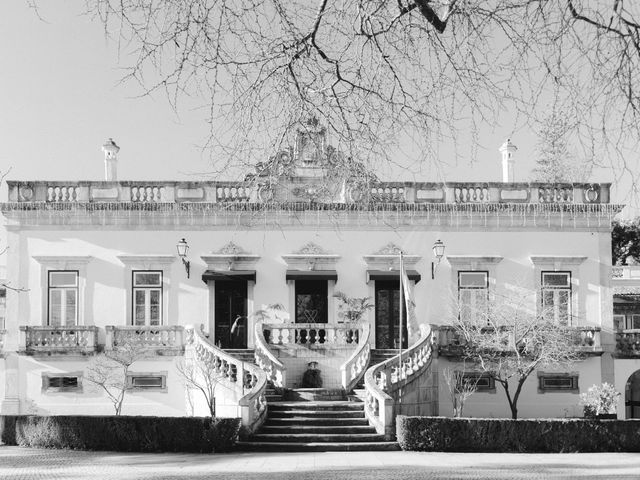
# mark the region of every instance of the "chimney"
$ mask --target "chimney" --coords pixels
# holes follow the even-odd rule
[[[102,147],[102,151],[104,152],[105,170],[105,181],[117,181],[117,155],[120,149],[113,140],[112,138],[109,138]]]
[[[499,150],[502,154],[502,181],[510,183],[515,181],[514,166],[515,163],[513,155],[517,151],[517,147],[513,144],[512,144],[510,139],[508,138],[500,148]]]

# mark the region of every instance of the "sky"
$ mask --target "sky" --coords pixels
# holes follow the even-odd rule
[[[198,108],[199,102],[194,99],[175,112],[162,94],[141,98],[142,89],[138,85],[123,81],[127,58],[119,53],[117,42],[107,37],[101,24],[84,14],[84,0],[49,1],[39,0],[37,13],[25,0],[1,0],[0,5],[0,141],[0,171],[11,169],[7,180],[101,180],[105,177],[101,145],[111,136],[120,147],[118,177],[124,180],[195,180],[212,178],[207,155],[201,149],[207,138],[206,109]],[[533,166],[536,137],[529,129],[514,127],[516,119],[505,111],[501,123],[481,126],[479,149],[472,161],[472,145],[458,146],[458,159],[448,145],[440,146],[441,172],[427,166],[418,171],[397,171],[398,177],[420,181],[501,181],[501,172],[499,147],[508,136],[518,148],[516,156],[516,180],[526,181]],[[599,171],[594,174],[591,181],[608,182],[614,179],[610,172]],[[614,192],[614,201],[624,203],[625,197]]]

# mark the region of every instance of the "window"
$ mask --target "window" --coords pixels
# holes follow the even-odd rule
[[[129,388],[136,390],[149,390],[162,391],[166,392],[167,388],[166,383],[167,372],[160,372],[158,373],[127,373],[127,384]]]
[[[624,330],[625,328],[625,315],[618,314],[614,315],[613,316],[614,331],[620,332]]]
[[[133,304],[133,324],[137,326],[152,326],[161,325],[162,321],[161,315],[162,309],[162,271],[133,271],[133,288],[132,292]]]
[[[487,314],[488,306],[488,280],[489,278],[488,271],[458,271],[458,295],[461,321],[483,321]]]
[[[539,372],[538,375],[539,384],[538,389],[540,393],[549,392],[579,392],[578,381],[578,374],[568,373],[560,373],[556,374],[544,373]]]
[[[548,272],[542,271],[541,296],[542,312],[545,317],[549,318],[562,325],[569,325],[571,313],[571,272]]]
[[[473,385],[474,383],[476,386],[476,390],[479,392],[495,392],[496,389],[495,384],[495,379],[488,374],[478,373],[469,373],[465,372],[462,377],[462,382],[468,382]]]
[[[48,325],[53,326],[70,326],[78,324],[78,271],[48,271]]]
[[[42,378],[42,391],[46,393],[73,392],[82,392],[82,375],[74,373],[72,374],[66,373],[62,374],[54,373],[43,373]]]
[[[6,328],[6,289],[4,288],[0,288],[0,330],[2,330]]]
[[[631,329],[640,329],[640,315],[636,314],[633,314],[629,320],[628,324],[628,328]]]
[[[295,319],[296,323],[327,323],[328,319],[328,291],[327,280],[295,280]]]

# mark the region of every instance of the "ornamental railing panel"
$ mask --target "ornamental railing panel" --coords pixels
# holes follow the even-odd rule
[[[430,368],[433,354],[432,341],[432,333],[430,328],[426,328],[417,342],[407,350],[400,353],[394,357],[371,367],[366,371],[364,384],[366,396],[365,405],[365,414],[378,433],[383,434],[388,438],[393,437],[394,433],[396,396],[399,390],[419,378]]]
[[[84,355],[96,353],[98,344],[98,327],[94,326],[20,326],[20,344],[19,349],[20,353],[29,355],[42,354],[53,355],[80,354]]]
[[[263,332],[265,340],[268,345],[301,345],[309,347],[317,346],[328,347],[335,347],[354,346],[359,344],[360,340],[362,325],[358,323],[343,323],[339,324],[323,323],[298,323],[276,324],[263,323]]]
[[[269,381],[277,388],[284,388],[286,384],[286,368],[284,364],[276,358],[274,354],[269,350],[267,341],[264,334],[265,330],[270,331],[268,328],[265,328],[265,323],[259,321],[255,323],[254,332],[254,354],[256,363],[266,374]]]
[[[189,325],[185,329],[186,337],[186,343],[185,362],[201,362],[214,368],[217,380],[225,384],[227,388],[234,390],[239,397],[238,403],[243,426],[250,432],[254,431],[265,421],[267,409],[265,392],[267,384],[267,374],[257,366],[234,357],[221,349],[211,344],[200,330]]]
[[[105,349],[111,350],[128,343],[132,343],[148,350],[149,354],[153,353],[157,355],[182,355],[184,351],[184,327],[175,325],[171,326],[106,326],[106,338]]]
[[[346,392],[351,392],[364,375],[369,364],[371,348],[370,345],[370,334],[371,330],[370,325],[367,323],[362,325],[359,335],[359,343],[351,356],[340,366],[342,386]]]

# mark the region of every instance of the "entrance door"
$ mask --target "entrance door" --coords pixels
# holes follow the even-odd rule
[[[328,289],[327,280],[295,280],[295,323],[328,323]]]
[[[626,419],[640,418],[640,369],[630,376],[627,382],[625,390],[625,395]]]
[[[376,341],[376,348],[381,349],[393,349],[399,347],[399,318],[400,294],[399,290],[400,282],[387,280],[381,281],[375,280],[375,319]],[[403,333],[402,348],[407,348],[406,310],[403,304]]]
[[[247,282],[234,280],[224,281],[215,281],[215,307],[214,311],[215,319],[215,344],[221,348],[243,349],[247,347]]]

